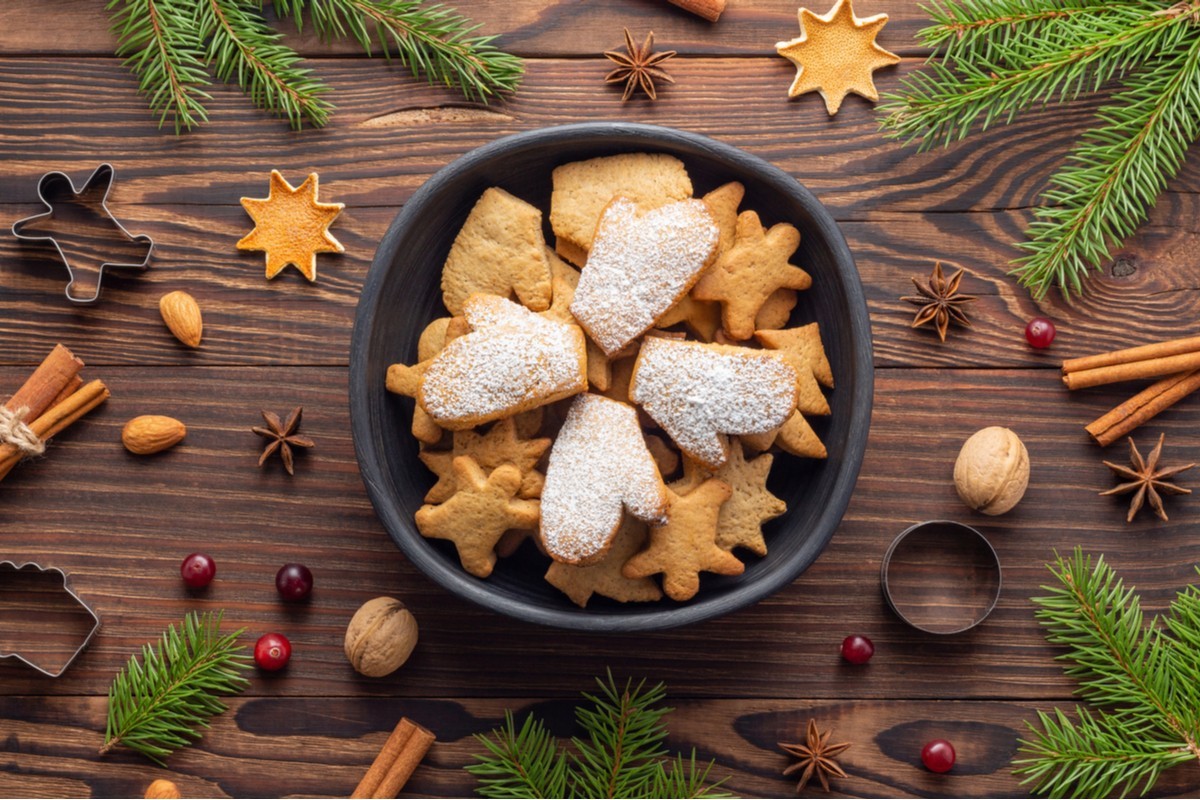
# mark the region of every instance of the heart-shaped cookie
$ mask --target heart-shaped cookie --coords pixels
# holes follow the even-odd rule
[[[622,520],[623,509],[642,520],[654,523],[665,521],[667,499],[666,490],[654,460],[648,451],[634,407],[596,394],[584,394],[574,400],[550,453],[541,500],[541,539],[546,551],[556,560],[573,564],[595,563],[607,552]]]
[[[797,400],[796,375],[792,367],[774,354],[735,346],[703,344],[648,336],[643,342],[635,365],[629,394],[670,436],[687,455],[711,468],[721,467],[728,455],[727,434],[749,434],[769,431],[783,424],[795,408]]]
[[[652,326],[692,287],[715,256],[720,231],[705,203],[694,199],[674,202],[640,214],[634,201],[617,196],[608,205],[601,216],[570,310],[595,342],[609,355],[620,350]]]
[[[407,370],[422,372],[417,397],[421,405],[438,424],[447,429],[461,430],[536,407],[586,390],[585,339],[580,327],[544,317],[502,297],[475,293],[464,304],[464,315],[473,332],[450,341],[432,360]],[[389,370],[389,387],[394,382]]]

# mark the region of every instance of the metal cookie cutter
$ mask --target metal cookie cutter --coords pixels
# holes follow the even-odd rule
[[[133,236],[108,210],[107,200],[114,175],[113,165],[105,163],[97,167],[81,188],[76,190],[68,175],[58,171],[48,172],[41,177],[38,184],[38,197],[48,211],[16,221],[12,226],[12,232],[19,239],[29,241],[48,241],[54,246],[67,269],[70,279],[65,289],[66,299],[77,304],[91,304],[99,299],[103,275],[106,268],[146,270],[155,246],[153,240],[147,235]],[[103,217],[105,223],[130,242],[147,245],[145,258],[139,263],[122,263],[108,261],[97,255],[90,261],[94,263],[72,265],[58,238],[62,229],[81,224],[55,217],[55,201],[61,202],[69,193],[75,205],[99,208],[97,215]],[[84,286],[77,295],[77,283],[82,284],[90,281],[79,280],[86,275],[95,286]]]
[[[89,632],[67,660],[55,671],[45,668],[19,652],[5,652],[0,648],[0,659],[15,658],[47,676],[55,678],[63,674],[66,670],[88,645],[102,626],[99,615],[70,587],[66,573],[55,567],[43,567],[33,562],[16,563],[12,561],[0,561],[0,582],[6,572],[18,572],[29,569],[42,573],[57,573],[62,579],[62,590],[72,598],[92,619],[94,623]]]

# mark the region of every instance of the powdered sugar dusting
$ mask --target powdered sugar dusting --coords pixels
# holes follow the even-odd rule
[[[633,201],[619,196],[608,205],[597,226],[596,235],[570,309],[598,345],[611,356],[652,326],[696,281],[712,255],[719,237],[719,230],[704,201],[692,199],[667,204],[640,216]]]
[[[439,423],[469,422],[475,424],[585,390],[586,380],[583,362],[584,337],[578,327],[540,316],[517,304],[498,296],[475,294],[466,301],[463,312],[474,332],[453,340],[434,358],[424,376],[420,398],[425,410]]]
[[[647,448],[633,407],[599,395],[585,394],[575,398],[551,451],[541,501],[541,537],[548,553],[558,560],[573,563],[585,562],[602,554],[608,547],[619,526],[623,507],[636,517],[654,524],[665,524],[666,496],[661,477]]]
[[[681,449],[709,466],[718,467],[728,458],[722,434],[749,434],[765,432],[781,426],[796,407],[796,376],[793,368],[773,354],[741,348],[648,337],[643,342],[635,368],[630,397],[661,425]]]

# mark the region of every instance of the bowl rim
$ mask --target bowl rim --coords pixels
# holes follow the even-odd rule
[[[525,621],[568,630],[619,633],[647,632],[689,625],[753,605],[791,583],[819,557],[840,524],[855,487],[865,451],[872,411],[874,383],[873,350],[869,316],[857,266],[837,222],[814,194],[790,174],[763,159],[734,146],[694,132],[648,124],[605,121],[550,126],[506,135],[473,149],[436,171],[406,202],[381,239],[360,294],[351,341],[349,376],[351,431],[361,476],[375,512],[394,543],[421,572],[445,589],[484,608]],[[496,596],[487,583],[416,544],[414,523],[388,498],[382,456],[369,428],[371,399],[367,390],[366,358],[369,330],[381,303],[379,290],[401,242],[423,206],[462,173],[510,152],[571,139],[598,136],[611,139],[614,145],[661,152],[664,146],[696,150],[724,161],[797,201],[811,215],[811,225],[828,245],[851,310],[846,323],[856,348],[845,458],[839,462],[832,490],[811,529],[817,532],[769,573],[719,596],[666,607],[658,605],[616,616],[575,608],[547,609]]]

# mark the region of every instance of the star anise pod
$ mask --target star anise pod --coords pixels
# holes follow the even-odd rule
[[[606,83],[615,83],[626,82],[622,102],[627,101],[639,86],[653,101],[657,99],[655,79],[668,83],[674,83],[674,80],[660,65],[677,54],[674,50],[651,53],[654,33],[649,32],[643,44],[640,48],[635,45],[628,29],[624,29],[626,53],[615,51],[605,51],[603,55],[619,66],[605,77]]]
[[[1169,481],[1173,477],[1195,466],[1195,463],[1173,468],[1159,468],[1158,464],[1166,435],[1162,434],[1156,446],[1144,461],[1133,440],[1129,437],[1132,468],[1106,461],[1102,462],[1126,482],[1100,494],[1106,496],[1134,493],[1126,521],[1130,523],[1146,501],[1161,520],[1168,521],[1161,498],[1162,494],[1176,495],[1190,494],[1192,490],[1183,488]]]
[[[309,438],[296,434],[301,422],[302,407],[295,407],[286,420],[281,422],[279,415],[263,410],[262,415],[268,427],[254,426],[252,431],[268,440],[258,462],[260,468],[271,455],[278,451],[289,475],[294,475],[294,464],[293,447],[314,448],[314,442]]]
[[[836,757],[850,747],[850,743],[830,744],[831,730],[821,734],[815,720],[810,719],[807,727],[806,744],[778,743],[779,748],[800,759],[782,772],[786,776],[802,770],[796,792],[801,792],[811,779],[816,777],[825,791],[829,790],[828,776],[847,777],[846,773],[836,761]]]
[[[912,322],[913,329],[933,321],[941,341],[945,341],[950,321],[955,322],[965,327],[970,327],[970,322],[961,306],[974,301],[977,297],[959,293],[959,287],[964,271],[962,267],[948,279],[944,277],[941,262],[936,262],[928,286],[924,285],[914,276],[912,280],[920,296],[907,296],[900,299],[921,306]]]

